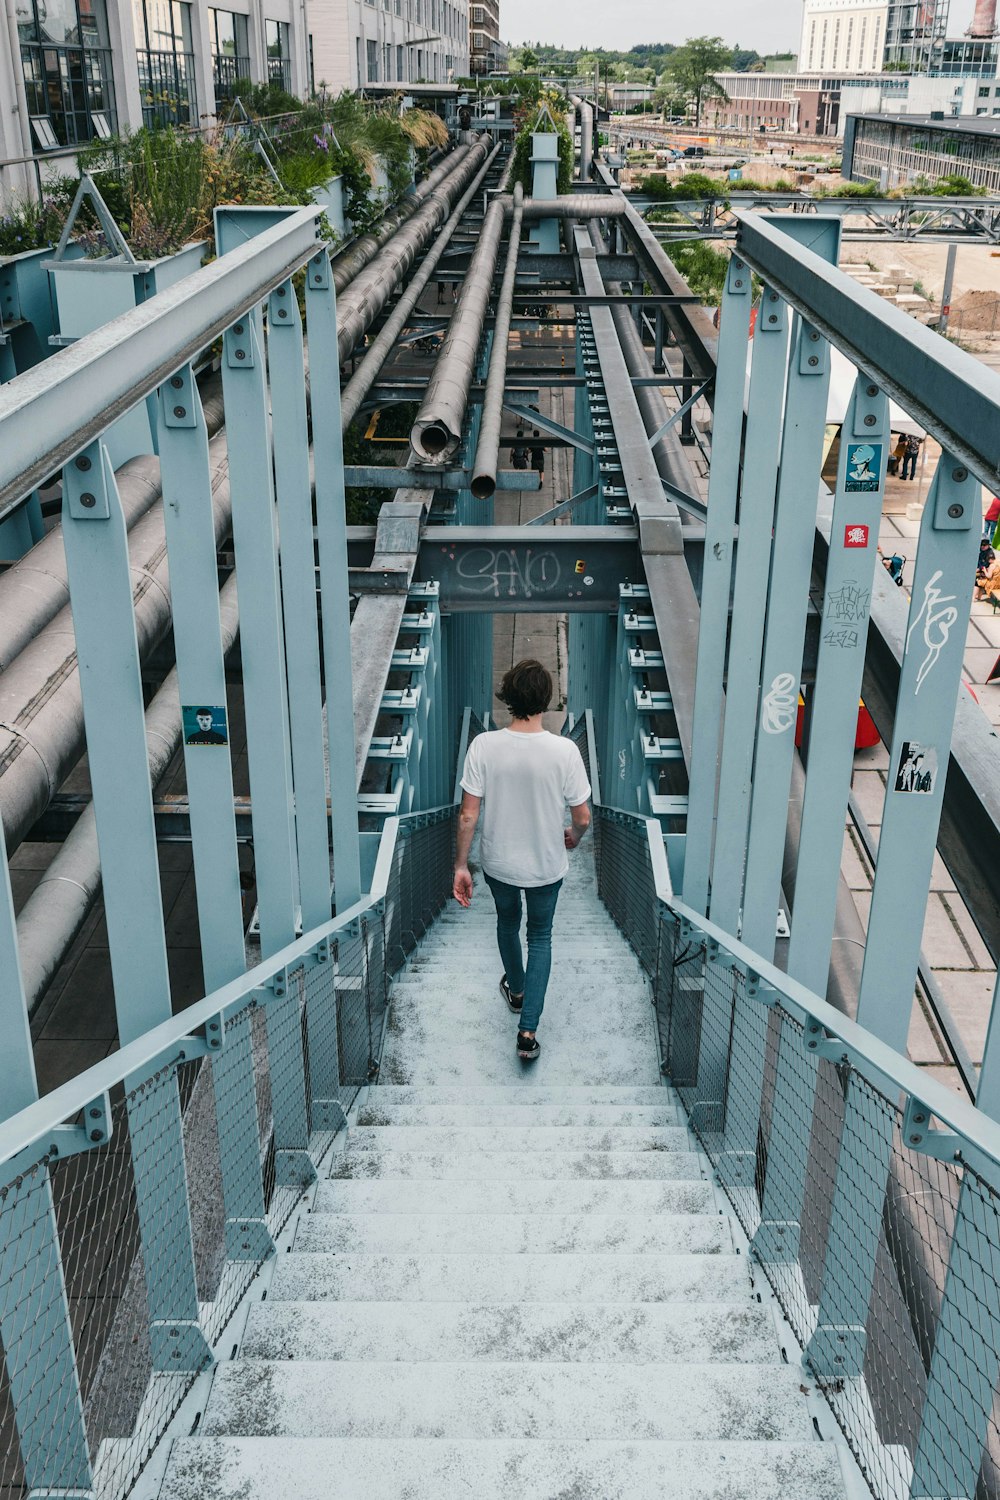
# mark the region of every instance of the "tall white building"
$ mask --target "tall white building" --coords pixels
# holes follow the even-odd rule
[[[194,125],[227,109],[235,80],[272,81],[296,95],[306,95],[310,88],[309,56],[303,6],[298,0],[225,0],[225,7],[209,5],[205,0],[8,0],[5,21],[0,23],[0,158],[43,157],[118,132],[158,124]]]
[[[932,71],[943,48],[948,16],[948,0],[805,0],[798,69],[805,72],[881,71],[887,67],[916,72]]]
[[[828,72],[832,73],[881,71],[889,7],[888,0],[805,0],[798,69],[803,72]]]
[[[442,83],[470,74],[469,0],[307,0],[308,28],[311,39],[313,75],[317,89],[324,83],[331,93],[362,88],[367,84],[433,82]]]

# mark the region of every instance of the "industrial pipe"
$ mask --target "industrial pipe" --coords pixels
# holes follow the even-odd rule
[[[470,489],[477,499],[488,499],[495,493],[507,367],[509,339],[523,216],[523,190],[519,183],[515,189],[507,258],[496,310],[495,326],[479,435]]]
[[[429,381],[427,391],[411,431],[410,442],[416,457],[423,462],[446,462],[459,446],[468,396],[489,301],[505,216],[514,212],[514,197],[495,197],[488,210],[444,344]],[[549,201],[529,199],[522,203],[523,220],[554,218],[569,220],[623,216],[628,205],[619,197],[592,194],[568,196]]]
[[[354,241],[339,255],[333,258],[332,267],[335,287],[338,294],[350,284],[402,227],[467,158],[471,146],[459,146],[397,207],[381,221],[377,227]]]
[[[14,659],[70,600],[61,522],[57,522],[25,555],[0,576],[0,671],[6,671]],[[158,458],[144,455],[127,461],[117,472],[116,476],[126,527],[130,531],[162,496]],[[203,393],[203,404],[209,435],[217,433],[223,424],[221,378],[213,377]]]
[[[101,891],[101,867],[94,805],[92,801],[83,811],[17,917],[17,933],[23,984],[30,1015],[44,994]],[[173,668],[153,698],[145,714],[146,738],[151,784],[154,788],[166,771],[180,743],[182,727],[177,669]],[[239,632],[239,615],[235,574],[219,590],[223,654],[231,652]]]
[[[387,359],[394,350],[397,340],[430,280],[450,240],[501,148],[497,143],[460,200],[395,307],[369,348],[355,373],[342,391],[341,400],[342,427],[345,431],[356,415]]]
[[[338,347],[340,359],[345,359],[384,307],[395,289],[402,283],[416,256],[428,243],[450,214],[453,203],[486,160],[488,149],[485,141],[479,141],[466,151],[461,163],[445,182],[438,186],[408,223],[395,235],[378,256],[357,275],[338,302]]]
[[[0,676],[0,814],[9,850],[13,850],[27,834],[81,756],[85,746],[81,690],[71,609],[66,605]],[[128,537],[136,631],[140,659],[148,655],[169,628],[171,615],[163,509],[158,505],[137,523]],[[219,434],[210,446],[212,495],[216,543],[220,544],[230,526],[231,502],[224,434]]]

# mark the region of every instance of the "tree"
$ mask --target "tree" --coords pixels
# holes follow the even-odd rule
[[[760,56],[756,50],[752,49],[742,48],[737,44],[732,50],[730,65],[734,71],[743,72],[750,71],[755,63],[760,60]]]
[[[672,84],[694,99],[696,124],[700,123],[702,101],[705,96],[717,97],[728,102],[729,97],[716,79],[715,74],[730,65],[732,52],[719,36],[703,36],[689,39],[670,58],[667,73]]]
[[[531,47],[526,45],[513,54],[510,60],[511,62],[512,70],[527,72],[537,71],[539,67],[539,59],[536,53]]]

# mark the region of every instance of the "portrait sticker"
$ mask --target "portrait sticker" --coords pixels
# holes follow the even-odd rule
[[[845,484],[845,492],[873,492],[878,490],[881,468],[882,444],[859,443],[848,445]]]
[[[182,720],[185,745],[196,747],[229,745],[226,706],[182,705]]]
[[[934,789],[938,772],[938,757],[936,748],[924,745],[914,741],[904,741],[902,746],[893,789],[898,793],[931,793]]]

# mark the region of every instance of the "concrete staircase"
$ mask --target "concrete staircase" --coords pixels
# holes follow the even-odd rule
[[[553,972],[536,1065],[517,1062],[513,1021],[499,993],[491,898],[478,888],[472,912],[448,909],[396,984],[381,1082],[363,1095],[287,1252],[279,1255],[265,1300],[254,1301],[236,1359],[219,1365],[197,1436],[174,1441],[161,1500],[420,1500],[467,1495],[483,1500],[605,1500],[659,1496],[688,1500],[829,1500],[846,1495],[839,1443],[818,1440],[802,1366],[783,1362],[773,1312],[754,1295],[736,1235],[671,1092],[659,1082],[649,989],[634,957],[597,900],[591,845],[576,853],[557,912]]]

